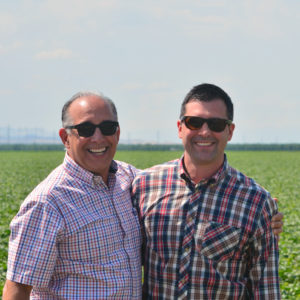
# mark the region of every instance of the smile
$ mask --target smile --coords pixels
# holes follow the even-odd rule
[[[212,142],[197,142],[195,143],[199,146],[210,146],[214,143]]]
[[[104,153],[109,148],[106,147],[102,147],[104,148],[94,149],[88,149],[88,152],[95,154],[100,154],[100,155]]]

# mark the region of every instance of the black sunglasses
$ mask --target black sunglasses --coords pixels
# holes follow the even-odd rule
[[[99,128],[102,134],[106,136],[110,136],[116,133],[119,123],[115,121],[106,120],[97,125],[94,124],[89,122],[85,122],[80,124],[68,126],[64,127],[67,129],[76,129],[78,133],[79,136],[84,137],[89,137],[93,136],[94,133],[96,128]]]
[[[207,123],[208,127],[211,131],[217,132],[221,132],[225,129],[226,125],[228,125],[232,124],[232,121],[230,120],[218,118],[203,118],[195,116],[182,116],[181,121],[185,123],[186,127],[190,129],[191,130],[198,130],[202,127],[204,123]]]

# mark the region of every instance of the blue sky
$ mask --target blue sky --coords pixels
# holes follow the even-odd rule
[[[236,128],[232,143],[300,143],[300,86],[299,81],[300,59],[300,2],[291,0],[239,0],[210,1],[192,0],[126,0],[21,0],[17,1],[0,1],[0,91],[1,103],[0,128],[10,126],[16,128],[42,128],[50,132],[57,132],[60,127],[60,113],[63,103],[79,90],[93,90],[102,92],[114,101],[118,109],[122,141],[173,143],[180,142],[177,136],[176,124],[182,99],[192,86],[200,83],[207,82],[219,85],[231,96],[235,106],[235,118]]]

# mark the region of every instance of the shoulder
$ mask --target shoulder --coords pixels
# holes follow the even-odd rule
[[[45,196],[49,196],[60,186],[65,185],[68,180],[69,175],[68,177],[67,171],[66,173],[63,163],[56,168],[42,181],[37,185],[29,195],[31,197],[39,195],[45,197]]]
[[[46,206],[48,210],[51,209],[59,211],[58,205],[56,203],[57,194],[59,193],[60,188],[67,185],[66,182],[67,175],[64,169],[63,165],[60,165],[56,168],[41,182],[30,192],[21,205],[20,211],[26,211],[31,210],[35,207],[41,209],[45,209]]]
[[[50,181],[52,172],[48,177],[37,186],[25,199],[22,203],[17,214],[15,215],[10,224],[11,233],[12,235],[20,233],[25,234],[32,232],[37,232],[46,225],[47,229],[53,232],[60,232],[64,227],[64,217],[60,210],[59,205],[53,192],[56,186],[55,181]]]
[[[248,215],[253,217],[253,221],[267,223],[269,223],[272,217],[277,211],[277,204],[271,196],[269,192],[252,178],[247,176],[241,172],[231,167],[229,167],[227,172],[228,180],[230,187],[236,196],[236,200],[244,207]]]
[[[175,160],[174,160],[166,162],[162,164],[156,165],[139,172],[136,177],[134,181],[134,183],[138,181],[142,180],[145,178],[159,177],[164,175],[165,174],[173,173],[177,170],[178,170],[179,159]]]
[[[116,174],[119,178],[120,177],[124,176],[132,179],[136,176],[139,171],[137,168],[132,165],[122,161],[115,160],[113,161],[116,165],[117,171],[116,170]]]
[[[240,171],[230,166],[229,165],[226,176],[228,176],[227,180],[238,186],[238,188],[242,189],[244,191],[248,191],[249,195],[255,194],[255,195],[263,197],[269,197],[270,193],[263,187],[253,179],[254,178],[249,177]]]
[[[151,176],[158,175],[165,172],[171,172],[177,170],[179,165],[179,159],[174,160],[170,161],[169,161],[162,164],[156,165],[139,172],[137,176],[137,178],[141,178],[145,176]]]
[[[132,184],[133,190],[135,192],[141,187],[147,185],[153,186],[155,182],[155,186],[160,185],[158,184],[162,185],[166,180],[170,180],[172,177],[172,181],[173,180],[177,178],[179,173],[178,172],[179,164],[180,160],[179,159],[166,162],[162,164],[156,165],[150,168],[144,170],[138,173],[134,180]]]

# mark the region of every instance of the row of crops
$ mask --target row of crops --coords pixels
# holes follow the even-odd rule
[[[285,214],[284,232],[280,239],[280,270],[282,299],[300,299],[300,152],[238,152],[227,152],[230,164],[255,179],[275,196],[279,198],[279,210]],[[9,223],[17,211],[21,202],[33,188],[39,182],[54,168],[62,161],[64,153],[60,151],[45,152],[47,151],[35,152],[11,151],[7,152],[0,152],[0,271],[0,295],[5,281],[8,242],[9,234]],[[141,169],[169,160],[180,157],[181,152],[155,151],[118,151],[116,158],[130,163]]]

